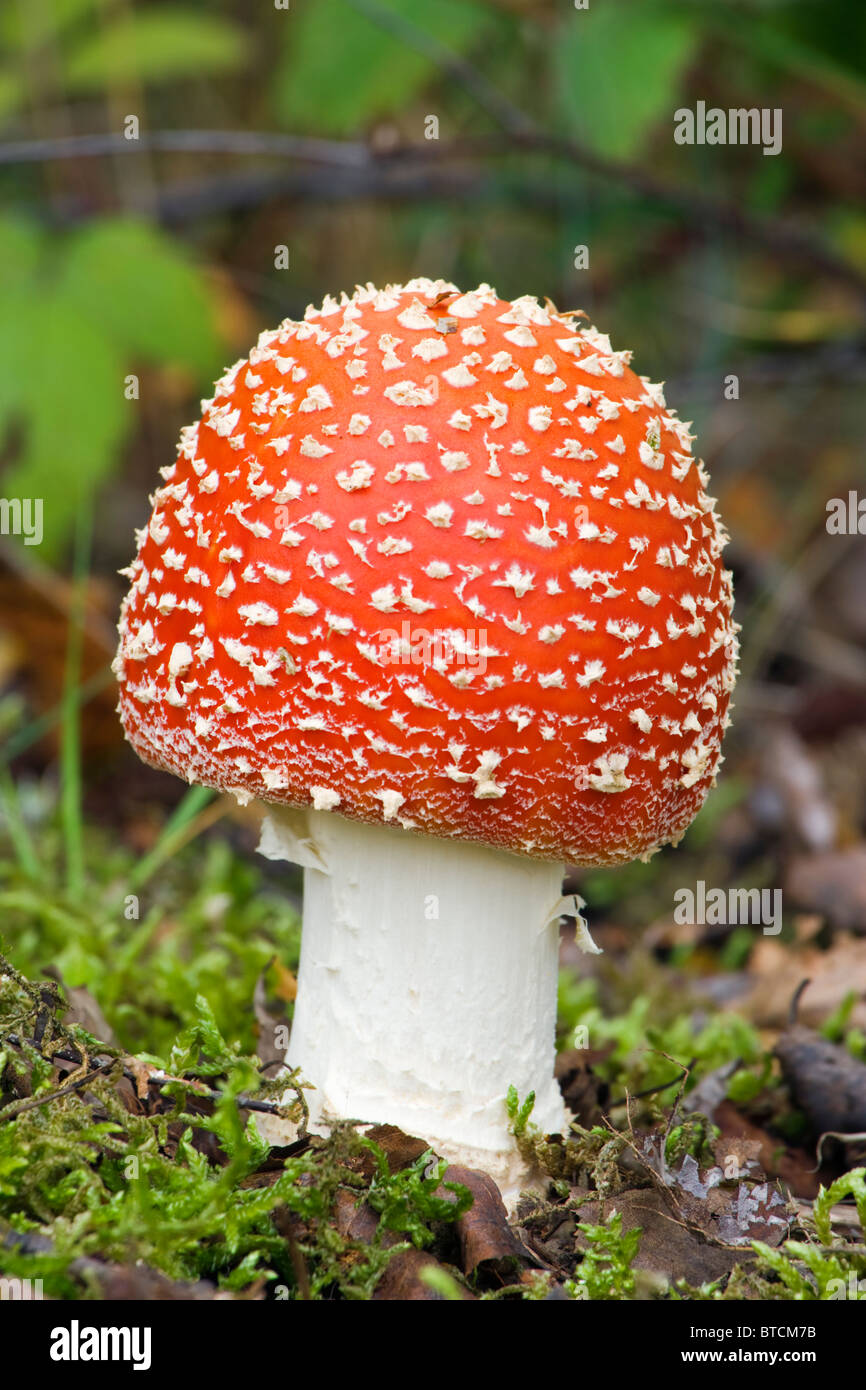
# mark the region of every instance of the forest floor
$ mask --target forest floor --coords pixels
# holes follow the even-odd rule
[[[837,869],[833,912],[798,911],[778,934],[772,926],[679,923],[659,906],[678,899],[672,884],[714,880],[720,854],[728,860],[749,808],[734,784],[713,797],[680,848],[630,870],[580,876],[601,957],[582,956],[563,922],[557,1073],[575,1122],[565,1137],[536,1132],[529,1097],[508,1097],[515,1138],[540,1176],[509,1218],[491,1177],[439,1161],[422,1141],[389,1126],[338,1126],[327,1139],[304,1134],[302,1091],[286,1106],[274,1042],[290,1023],[299,945],[298,883],[255,858],[252,822],[246,813],[194,789],[160,831],[158,807],[117,829],[89,821],[82,826],[82,882],[69,888],[62,819],[47,783],[6,781],[3,790],[9,853],[0,880],[0,1273],[40,1281],[47,1297],[111,1299],[809,1299],[843,1297],[866,1275],[866,1103],[866,936],[838,922],[845,886]],[[256,1116],[274,1111],[301,1126],[295,1143],[270,1148],[256,1129]]]

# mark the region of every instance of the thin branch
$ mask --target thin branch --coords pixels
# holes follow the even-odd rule
[[[147,1084],[160,1089],[169,1085],[182,1085],[201,1098],[216,1101],[222,1098],[221,1093],[195,1078],[158,1075],[146,1065],[136,1061],[136,1067],[123,1066],[123,1076],[137,1087],[144,1069]],[[59,1090],[49,1092],[22,1102],[14,1102],[0,1110],[0,1122],[8,1118],[13,1118],[25,1110],[49,1103],[79,1088],[99,1075],[103,1074],[115,1064],[117,1057],[110,1057],[107,1061],[103,1061],[90,1073]],[[258,1101],[240,1094],[236,1099],[237,1108],[262,1113],[279,1114],[287,1108],[279,1102]],[[79,1065],[84,1058],[71,1048],[54,1050],[47,1059],[53,1062],[57,1060]],[[6,1041],[20,1050],[26,1041],[32,1046],[32,1042],[10,1033],[6,1035]],[[304,1101],[298,1088],[297,1095],[300,1100]],[[286,1083],[288,1088],[291,1083],[288,1077]]]
[[[625,1105],[628,1113],[629,1102],[663,1092],[675,1085],[684,1085],[697,1061],[696,1057],[688,1064],[673,1063],[680,1068],[679,1074],[663,1083],[659,1083],[636,1093],[631,1093],[627,1091],[624,1097],[615,1101],[611,1101],[604,1107],[606,1111]],[[674,1061],[667,1054],[661,1053],[669,1060]],[[678,1095],[676,1104],[678,1104],[682,1091]]]
[[[799,263],[853,288],[866,302],[866,278],[858,268],[788,221],[757,217],[739,206],[690,186],[658,179],[642,166],[606,159],[573,140],[524,128],[482,137],[402,146],[394,150],[376,151],[364,142],[329,140],[269,132],[217,131],[155,131],[142,133],[138,141],[128,141],[119,132],[0,144],[0,166],[158,151],[173,153],[204,153],[285,159],[344,172],[344,179],[322,180],[317,191],[324,197],[341,198],[367,195],[428,198],[439,192],[430,173],[420,179],[421,172],[460,163],[476,164],[519,154],[545,154],[612,181],[653,202],[676,210],[686,223],[712,229]],[[512,192],[516,200],[525,201],[526,190],[518,184]],[[561,207],[562,196],[553,197],[552,186],[548,198]]]
[[[574,140],[544,133],[528,132],[510,137],[520,148],[555,155],[602,177],[615,180],[653,201],[677,208],[685,220],[711,226],[784,255],[810,264],[830,277],[846,282],[866,299],[866,277],[852,264],[787,221],[754,216],[740,205],[721,200],[690,185],[673,184],[657,178],[641,166],[603,159]]]
[[[301,1300],[306,1301],[311,1299],[311,1288],[308,1270],[304,1256],[295,1235],[291,1213],[284,1203],[279,1203],[273,1214],[274,1222],[280,1235],[286,1241]]]
[[[365,166],[373,154],[363,142],[337,141],[272,132],[255,132],[220,130],[159,130],[141,132],[137,139],[132,140],[117,132],[104,132],[66,137],[11,141],[0,145],[0,164],[22,164],[151,152],[224,154],[244,156],[270,156],[320,164],[347,167]]]
[[[797,1025],[798,1021],[798,1012],[800,1001],[804,992],[811,982],[811,978],[805,978],[800,981],[791,998],[788,1011],[788,1027],[791,1028]]]
[[[818,1172],[823,1163],[823,1144],[826,1139],[831,1138],[838,1140],[845,1144],[862,1142],[866,1141],[866,1132],[848,1133],[833,1131],[826,1131],[820,1135],[816,1147],[816,1155],[819,1163],[810,1172]]]
[[[0,1123],[15,1118],[28,1111],[53,1102],[75,1092],[99,1076],[106,1074],[114,1064],[113,1060],[102,1063],[84,1075],[55,1090],[30,1098],[11,1103],[0,1110]]]

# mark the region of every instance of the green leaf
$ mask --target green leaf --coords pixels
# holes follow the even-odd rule
[[[0,44],[18,52],[29,53],[46,44],[54,42],[84,16],[98,11],[102,0],[51,0],[51,4],[7,5],[0,12]]]
[[[123,397],[122,361],[101,332],[81,316],[77,304],[44,290],[35,298],[0,317],[0,365],[14,359],[16,403],[26,417],[24,446],[17,460],[3,475],[3,492],[8,496],[42,499],[44,535],[40,555],[53,559],[67,533],[81,497],[90,494],[110,469],[114,455],[131,420],[132,407]]]
[[[15,112],[23,105],[26,94],[26,85],[22,75],[10,69],[0,70],[0,123]]]
[[[846,1027],[858,998],[858,990],[850,990],[834,1012],[825,1020],[820,1029],[821,1036],[832,1042],[840,1042],[844,1036]]]
[[[752,1100],[762,1091],[764,1084],[763,1080],[748,1069],[740,1069],[729,1080],[727,1091],[727,1098],[738,1104],[746,1103]]]
[[[391,1175],[382,1149],[367,1139],[364,1146],[371,1148],[377,1161],[377,1173],[366,1196],[372,1208],[380,1214],[380,1228],[408,1235],[415,1247],[421,1249],[433,1242],[434,1235],[429,1223],[437,1221],[456,1221],[472,1207],[474,1198],[469,1189],[460,1183],[442,1181],[447,1167],[447,1159],[433,1160],[432,1150],[427,1150],[409,1167]],[[448,1198],[437,1195],[442,1188],[454,1195]]]
[[[0,216],[0,294],[4,299],[8,293],[23,291],[35,275],[42,244],[42,233],[35,225],[13,215]]]
[[[833,1207],[846,1196],[854,1196],[863,1235],[866,1235],[866,1168],[860,1167],[849,1171],[835,1180],[827,1190],[822,1185],[813,1207],[816,1227],[819,1238],[823,1244],[830,1244],[832,1240],[832,1220],[831,1215]]]
[[[159,82],[184,77],[212,76],[237,69],[245,64],[248,54],[247,38],[239,27],[210,13],[206,15],[176,7],[162,7],[107,22],[100,30],[76,46],[67,60],[65,76],[68,89],[75,92],[101,91],[107,85],[133,80]]]
[[[285,51],[275,77],[274,103],[278,119],[294,128],[304,128],[326,136],[349,135],[379,117],[401,111],[437,74],[436,62],[352,7],[348,0],[309,0],[298,16],[285,24]],[[458,53],[465,53],[489,23],[492,16],[480,6],[458,0],[390,0],[385,8]]]
[[[802,1260],[814,1276],[818,1287],[818,1297],[822,1300],[832,1296],[829,1289],[831,1281],[837,1281],[844,1286],[846,1282],[846,1271],[839,1257],[825,1255],[820,1248],[807,1242],[787,1240],[783,1249],[794,1259]]]
[[[798,1300],[814,1300],[815,1292],[808,1280],[791,1262],[787,1255],[782,1251],[771,1247],[760,1241],[752,1240],[751,1244],[753,1248],[779,1277],[782,1282]]]
[[[522,1137],[526,1132],[529,1121],[535,1102],[536,1097],[534,1091],[530,1091],[523,1103],[520,1103],[517,1089],[511,1084],[508,1089],[505,1100],[506,1113],[511,1121],[511,1130],[517,1138]]]
[[[637,153],[656,124],[665,118],[672,123],[680,78],[694,50],[699,31],[694,19],[645,0],[632,0],[629,5],[593,4],[587,11],[576,11],[566,19],[554,57],[556,95],[560,112],[576,136],[597,152],[613,158],[631,158]]]
[[[812,32],[805,32],[799,37],[792,30],[792,17],[786,17],[785,26],[753,16],[746,27],[725,25],[720,16],[707,15],[707,22],[718,29],[719,34],[745,51],[751,61],[761,58],[774,67],[825,90],[836,102],[843,101],[861,113],[866,109],[866,86],[862,74],[862,35],[851,34],[848,42],[837,56],[822,48],[831,31],[822,14]],[[848,28],[847,13],[838,28],[843,31]],[[861,71],[857,72],[858,60]]]
[[[68,250],[61,276],[65,294],[90,320],[101,327],[125,352],[152,362],[177,362],[205,375],[219,365],[220,351],[216,336],[213,310],[205,280],[175,242],[156,229],[135,219],[105,219],[78,233]]]
[[[453,1277],[443,1267],[431,1264],[419,1270],[419,1280],[446,1301],[463,1301],[463,1292],[460,1286]]]
[[[35,234],[25,223],[4,217],[0,222],[0,301],[2,308],[0,315],[0,448],[4,443],[5,432],[12,418],[24,408],[25,378],[21,362],[21,344],[28,339],[32,329],[29,298],[38,258]]]
[[[0,220],[0,447],[16,449],[15,460],[2,476],[6,496],[43,499],[44,557],[55,560],[81,499],[89,496],[108,474],[137,409],[124,395],[124,379],[137,360],[179,364],[208,379],[220,365],[221,353],[207,281],[179,247],[162,232],[132,219],[105,219],[55,243],[32,224],[6,216]]]

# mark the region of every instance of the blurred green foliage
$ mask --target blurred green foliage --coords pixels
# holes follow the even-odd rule
[[[627,159],[636,155],[658,122],[671,117],[685,67],[694,55],[702,33],[694,8],[683,14],[681,7],[649,0],[629,6],[626,17],[622,5],[591,5],[586,14],[568,26],[554,52],[557,101],[569,129],[592,149],[604,155]]]
[[[68,987],[85,986],[92,992],[119,1042],[126,1048],[166,1059],[177,1033],[196,1017],[200,996],[209,1001],[219,1029],[251,1051],[255,1046],[255,1020],[250,1006],[257,979],[275,958],[288,968],[297,966],[301,928],[297,912],[275,891],[263,891],[261,872],[253,862],[234,854],[223,837],[199,842],[178,853],[141,892],[139,920],[125,916],[130,883],[138,864],[137,856],[90,827],[86,836],[88,874],[85,891],[79,901],[70,901],[62,885],[60,837],[54,824],[40,827],[38,883],[31,880],[10,857],[0,857],[0,950],[8,950],[24,973],[37,977],[50,962]],[[7,850],[0,827],[0,855]]]
[[[131,79],[156,83],[233,71],[246,63],[248,44],[241,28],[215,15],[173,6],[162,6],[137,13],[132,9],[127,16],[119,15],[114,23],[80,41],[70,54],[64,73],[67,89],[72,92],[102,91],[106,85]]]
[[[92,494],[118,460],[123,443],[137,425],[135,402],[125,396],[125,377],[134,367],[150,364],[180,366],[203,380],[220,365],[219,339],[206,280],[176,242],[146,223],[121,217],[97,221],[65,236],[54,235],[14,215],[0,219],[0,284],[3,293],[0,320],[0,439],[10,431],[21,440],[2,483],[8,494],[45,499],[43,555],[54,560],[69,533],[82,498]]]
[[[102,92],[111,87],[131,81],[150,84],[222,74],[235,70],[246,62],[250,48],[242,27],[212,12],[205,14],[195,8],[164,4],[106,7],[98,0],[53,0],[46,5],[9,4],[0,9],[0,121],[31,105],[46,77],[45,54],[51,58],[51,81],[70,97]]]
[[[866,219],[845,165],[866,108],[866,12],[837,0],[740,0],[719,7],[692,0],[609,0],[582,10],[547,0],[306,0],[244,12],[226,3],[201,8],[148,0],[107,7],[98,0],[56,0],[48,6],[9,5],[0,10],[0,135],[10,141],[120,131],[127,112],[138,115],[142,135],[191,129],[275,130],[415,148],[422,196],[383,199],[361,170],[352,199],[333,205],[345,175],[332,166],[282,166],[289,179],[308,178],[312,199],[243,202],[240,221],[209,215],[224,171],[247,170],[253,186],[259,165],[150,154],[134,144],[85,165],[43,162],[0,168],[0,470],[7,494],[46,497],[44,558],[54,564],[64,556],[78,491],[91,494],[115,477],[145,413],[123,395],[123,378],[141,364],[186,369],[190,408],[233,350],[248,347],[254,327],[219,333],[215,284],[201,272],[206,259],[226,265],[261,326],[356,281],[430,273],[466,282],[488,280],[509,296],[530,289],[602,314],[602,327],[639,346],[639,370],[714,365],[739,334],[713,313],[713,303],[744,302],[743,345],[749,351],[756,305],[769,338],[790,332],[784,315],[802,305],[821,339],[826,285],[807,274],[782,279],[769,247],[752,252],[630,184],[628,175],[598,181],[578,164],[526,151],[476,168],[474,197],[424,192],[427,114],[437,115],[443,142],[490,134],[500,120],[579,140],[591,154],[641,166],[687,196],[691,188],[758,213],[801,216],[805,206],[820,238],[855,265],[866,266]],[[683,148],[672,145],[673,112],[698,100],[785,108],[784,153],[766,160],[755,150]],[[202,258],[191,258],[178,235],[158,229],[162,196],[177,197]],[[274,241],[291,241],[291,277],[273,271]],[[590,273],[573,270],[574,243],[592,245]],[[172,440],[153,437],[153,471],[170,456]]]
[[[683,1079],[674,1066],[691,1067],[687,1088],[691,1090],[706,1073],[735,1060],[751,1065],[765,1056],[756,1030],[743,1018],[732,1012],[719,1012],[702,1021],[695,1011],[683,1010],[681,997],[664,998],[649,992],[637,993],[623,1012],[610,1015],[599,1003],[599,981],[591,977],[578,977],[564,970],[560,976],[558,1018],[565,1048],[578,1025],[585,1028],[594,1050],[613,1044],[607,1057],[593,1062],[594,1070],[611,1081],[620,1097],[626,1088],[632,1093],[670,1083],[661,1095],[662,1100],[671,1102]]]
[[[281,56],[273,76],[273,103],[276,116],[288,127],[329,135],[348,136],[372,120],[399,112],[437,77],[434,59],[412,47],[343,0],[318,0],[299,7],[297,21],[286,27]],[[392,0],[385,10],[460,53],[471,50],[498,20],[491,7],[462,0]]]
[[[417,273],[496,285],[507,296],[530,290],[588,310],[617,341],[638,347],[637,369],[670,377],[710,372],[714,390],[729,359],[854,341],[861,328],[855,294],[812,258],[785,261],[771,245],[731,236],[732,212],[771,216],[866,269],[866,223],[856,165],[866,103],[866,10],[845,0],[593,0],[586,11],[556,0],[291,0],[291,8],[173,5],[161,0],[56,0],[0,6],[0,137],[10,143],[108,132],[116,136],[128,111],[151,132],[276,130],[410,150],[406,187],[386,196],[361,158],[346,182],[335,164],[155,151],[131,146],[88,161],[45,158],[0,167],[0,473],[4,493],[45,497],[43,558],[60,565],[82,497],[103,496],[125,465],[136,508],[173,450],[174,411],[140,401],[124,397],[126,375],[166,367],[181,378],[192,417],[198,392],[265,325],[359,279],[398,280]],[[299,929],[295,910],[222,835],[178,849],[171,839],[144,858],[76,815],[85,860],[84,891],[71,894],[57,807],[36,821],[21,813],[11,781],[0,786],[0,925],[16,964],[36,979],[50,962],[68,985],[91,989],[122,1045],[222,1079],[211,1129],[230,1160],[223,1169],[207,1162],[185,1131],[173,1161],[161,1152],[158,1122],[120,1114],[108,1085],[96,1081],[111,1119],[99,1126],[77,1095],[34,1109],[0,1128],[0,1209],[22,1229],[38,1226],[52,1238],[53,1255],[3,1254],[5,1272],[46,1278],[49,1293],[70,1294],[69,1259],[89,1252],[151,1263],[178,1278],[211,1274],[238,1290],[263,1274],[294,1289],[295,1274],[267,1216],[279,1199],[313,1230],[305,1249],[314,1291],[369,1298],[393,1249],[354,1250],[329,1224],[351,1139],[338,1130],[332,1149],[295,1161],[271,1189],[240,1188],[261,1157],[261,1141],[239,1120],[236,1095],[253,1081],[253,989],[271,961],[297,962]],[[758,1032],[734,1014],[695,1009],[639,979],[606,995],[596,980],[562,976],[560,1028],[588,1027],[593,1047],[612,1045],[595,1067],[615,1096],[668,1083],[649,1105],[669,1105],[680,1083],[673,1063],[694,1063],[689,1087],[715,1068],[738,1060],[727,1094],[747,1106],[775,1083]],[[828,438],[844,441],[845,424],[833,400],[825,438],[815,386],[791,379],[775,432],[752,421],[720,429],[720,476],[767,478],[762,449],[781,462],[786,505],[801,446],[819,465]],[[599,179],[581,163],[518,148],[430,188],[439,152],[423,140],[426,115],[438,116],[442,142],[468,141],[495,131],[498,92],[524,127],[579,141],[591,154],[638,168],[680,197],[649,193],[624,166]],[[784,153],[673,147],[673,111],[700,99],[719,105],[783,107]],[[686,875],[671,856],[584,877],[589,900],[625,924],[653,921]],[[380,1154],[372,1197],[386,1227],[424,1245],[441,1210],[425,1161],[392,1179]],[[596,1297],[631,1297],[637,1236],[612,1220],[584,1231],[591,1244],[580,1270]],[[748,781],[729,776],[709,800],[678,853],[700,861],[705,879],[730,864],[717,831],[748,793]],[[805,1247],[764,1254],[795,1298],[828,1274]],[[847,1002],[825,1026],[856,1055],[866,1055]],[[231,330],[209,265],[217,268],[241,307]],[[773,494],[746,495],[740,521],[766,520]],[[751,944],[744,933],[729,939],[722,964],[742,967]],[[29,1057],[37,1095],[52,1086],[48,1063]],[[291,245],[290,276],[273,269],[274,242]],[[533,1103],[512,1097],[512,1121],[525,1132]],[[22,715],[17,691],[0,710],[4,730]],[[590,273],[574,270],[574,243],[591,246]],[[141,1178],[130,1184],[121,1173],[130,1152],[142,1159]],[[142,897],[140,919],[123,912],[132,886]],[[683,413],[712,416],[697,392]],[[113,541],[101,528],[102,564]]]

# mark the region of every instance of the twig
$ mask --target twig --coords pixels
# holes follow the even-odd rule
[[[697,1060],[693,1059],[691,1063],[684,1067],[680,1082],[679,1088],[669,1115],[664,1135],[660,1147],[660,1156],[662,1168],[662,1178],[664,1179],[667,1161],[666,1156],[667,1142],[682,1099],[685,1087],[692,1068]],[[674,1065],[677,1065],[676,1061],[665,1052],[659,1050],[659,1054]]]
[[[114,155],[158,152],[231,154],[242,156],[270,156],[344,167],[357,167],[371,162],[372,152],[363,142],[339,141],[274,132],[187,129],[143,131],[135,141],[126,139],[122,133],[109,131],[63,137],[10,141],[0,145],[0,164],[40,163],[83,158],[101,158]]]
[[[401,194],[401,180],[407,172],[463,160],[481,162],[519,153],[547,154],[615,182],[653,201],[676,209],[687,223],[714,229],[762,247],[850,286],[866,301],[866,278],[857,267],[781,219],[761,218],[690,185],[671,184],[647,172],[643,166],[602,158],[576,141],[533,129],[510,128],[490,136],[449,142],[431,141],[378,153],[361,141],[338,141],[270,132],[168,130],[142,132],[138,141],[127,141],[121,133],[110,132],[53,139],[19,140],[0,145],[0,165],[164,151],[172,153],[208,153],[288,159],[366,175],[364,189],[351,182],[347,188],[330,179],[323,191],[329,196],[358,196],[360,191]],[[426,181],[411,196],[429,197],[433,191]]]
[[[51,1103],[65,1096],[73,1093],[97,1077],[106,1073],[113,1064],[113,1060],[101,1064],[91,1071],[56,1090],[34,1097],[11,1103],[0,1110],[0,1123],[10,1119],[17,1118],[21,1114],[45,1104]]]
[[[825,1139],[832,1138],[839,1140],[844,1143],[850,1143],[866,1141],[866,1132],[852,1133],[845,1133],[833,1131],[826,1131],[820,1135],[816,1146],[817,1166],[810,1172],[818,1172],[823,1163],[822,1145]]]
[[[147,1083],[161,1089],[168,1085],[183,1085],[204,1099],[219,1100],[222,1094],[197,1079],[167,1075],[160,1076],[146,1068]],[[235,1100],[239,1108],[262,1113],[276,1114],[286,1108],[278,1102],[258,1101],[240,1094]],[[53,1092],[32,1099],[31,1103],[21,1108],[31,1108],[51,1101],[81,1085],[80,1080],[61,1091]],[[57,1049],[47,1060],[59,1060],[80,1065],[83,1058],[72,1050]],[[136,1085],[141,1077],[141,1064],[137,1064],[137,1070],[126,1065],[122,1068],[124,1077]],[[99,1065],[84,1081],[103,1073],[118,1059],[111,1057]],[[33,1045],[32,1040],[24,1040],[12,1033],[6,1035],[6,1042],[20,1049],[27,1043]],[[20,1113],[16,1102],[0,1111],[0,1120],[10,1117],[9,1110]]]
[[[311,1300],[311,1288],[308,1270],[304,1256],[295,1236],[291,1220],[291,1214],[284,1203],[280,1203],[274,1214],[274,1218],[277,1229],[286,1241],[301,1300],[306,1301]]]
[[[18,1017],[22,1021],[35,1016],[34,1036],[26,1040],[11,1032],[0,1033],[0,1037],[19,1049],[28,1046],[37,1050],[48,1061],[61,1060],[83,1068],[91,1065],[90,1052],[56,1016],[59,1000],[57,987],[54,983],[32,984],[0,953],[0,975],[13,980],[29,999],[32,1007]],[[222,1094],[196,1079],[166,1075],[158,1076],[145,1064],[120,1049],[96,1039],[97,1055],[105,1059],[99,1062],[97,1072],[121,1061],[124,1076],[137,1088],[143,1072],[149,1084],[161,1088],[170,1084],[181,1084],[207,1099],[220,1100]],[[236,1102],[240,1108],[263,1113],[283,1113],[286,1107],[279,1103],[238,1096]],[[286,1078],[286,1089],[293,1088],[302,1110],[301,1134],[305,1134],[309,1113],[303,1090],[308,1083],[298,1083],[296,1069]],[[52,1040],[56,1038],[61,1045],[52,1047],[47,1054],[41,1045],[50,1023]],[[33,1099],[35,1104],[43,1104],[56,1097],[54,1093]],[[8,1116],[5,1108],[0,1114]]]
[[[625,1097],[615,1101],[610,1101],[605,1108],[609,1110],[624,1105],[628,1106],[629,1102],[647,1097],[666,1090],[678,1083],[685,1083],[691,1070],[695,1066],[697,1059],[693,1059],[688,1065],[679,1064],[662,1053],[666,1058],[682,1068],[680,1075],[672,1078],[664,1083],[659,1083],[640,1092],[634,1093],[627,1092]],[[681,1097],[680,1093],[675,1104],[678,1104]]]
[[[798,985],[791,999],[788,1014],[788,1027],[794,1027],[797,1023],[797,1015],[800,1001],[803,994],[811,982],[810,978],[804,978]]]

